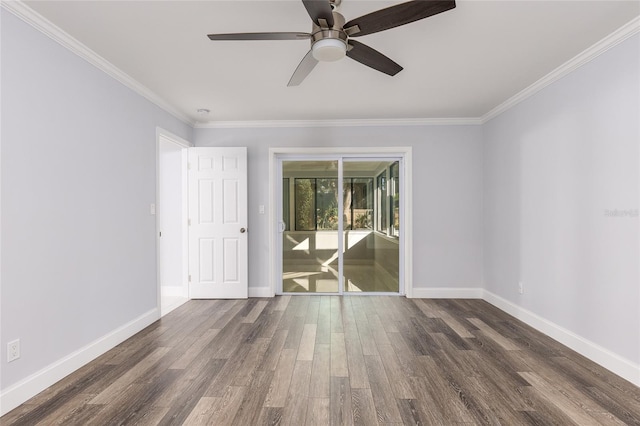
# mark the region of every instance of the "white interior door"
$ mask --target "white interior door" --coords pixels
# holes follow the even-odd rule
[[[189,269],[190,281],[189,286],[190,298],[248,298],[248,249],[247,226],[247,172],[246,147],[220,148],[189,148]]]

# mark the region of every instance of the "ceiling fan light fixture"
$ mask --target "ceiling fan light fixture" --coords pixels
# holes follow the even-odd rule
[[[345,42],[339,39],[329,38],[319,40],[312,45],[312,55],[316,60],[326,62],[333,62],[342,59],[346,54],[347,46]]]

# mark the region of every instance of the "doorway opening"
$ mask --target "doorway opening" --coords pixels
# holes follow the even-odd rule
[[[161,317],[165,315],[189,300],[188,277],[188,238],[187,221],[188,211],[187,198],[188,194],[187,179],[187,150],[190,146],[189,142],[161,129],[157,129],[157,180],[155,212],[156,219],[158,302]]]
[[[340,155],[330,155],[315,153],[281,153],[273,157],[278,182],[274,184],[274,213],[277,231],[275,238],[277,254],[273,260],[275,294],[407,294],[410,289],[407,272],[406,235],[408,203],[405,199],[409,186],[406,181],[406,164],[410,162],[409,153],[402,149],[395,155],[386,151],[380,153],[368,149],[365,157],[360,152]]]

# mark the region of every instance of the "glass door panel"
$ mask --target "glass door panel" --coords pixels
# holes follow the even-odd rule
[[[282,290],[286,293],[339,293],[339,246],[338,242],[339,212],[338,160],[334,161],[282,161],[283,191],[283,218],[285,222],[282,245]]]
[[[344,292],[399,292],[399,246],[400,206],[399,163],[391,161],[357,161],[344,159],[343,166],[344,233],[343,276]]]

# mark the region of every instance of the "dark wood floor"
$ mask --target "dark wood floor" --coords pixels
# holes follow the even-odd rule
[[[191,301],[0,419],[3,425],[118,425],[122,424],[159,425],[203,424],[207,425],[318,424],[415,424],[596,425],[621,424],[640,425],[640,389],[539,333],[481,300],[413,300],[397,297],[284,296],[271,299],[253,299],[238,301]]]

